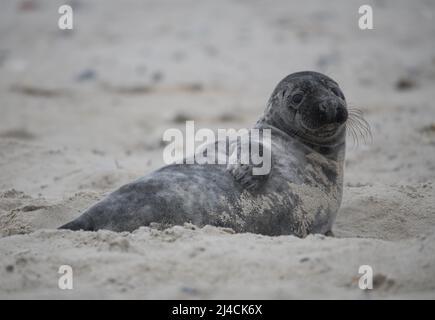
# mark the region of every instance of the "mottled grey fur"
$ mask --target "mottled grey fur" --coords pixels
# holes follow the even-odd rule
[[[107,229],[115,231],[131,231],[154,222],[164,225],[178,225],[189,222],[199,226],[210,225],[233,228],[236,232],[249,232],[270,235],[286,235],[291,234],[303,237],[310,233],[326,233],[330,231],[341,202],[343,178],[343,166],[345,146],[345,122],[347,118],[346,101],[336,82],[324,75],[314,72],[299,72],[286,77],[275,88],[263,116],[256,123],[255,128],[270,128],[272,133],[272,170],[267,176],[253,176],[251,165],[220,165],[176,164],[166,166],[122,187],[86,211],[80,217],[60,228],[76,230],[90,230]]]

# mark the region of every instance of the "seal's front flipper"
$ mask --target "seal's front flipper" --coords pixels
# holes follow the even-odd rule
[[[226,171],[240,184],[246,189],[251,191],[259,189],[265,182],[268,178],[271,170],[272,161],[271,156],[271,151],[270,147],[263,143],[258,142],[251,140],[244,143],[237,142],[233,144]]]
[[[259,189],[268,178],[268,174],[261,175],[257,175],[253,174],[254,165],[248,164],[243,164],[237,163],[239,164],[229,164],[227,167],[227,171],[232,175],[235,180],[245,188],[251,191],[254,190]]]

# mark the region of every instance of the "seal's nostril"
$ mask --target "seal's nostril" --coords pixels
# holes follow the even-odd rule
[[[320,103],[318,107],[319,111],[322,112],[326,112],[327,110],[327,105],[324,103]]]
[[[340,123],[344,123],[347,120],[348,114],[346,109],[342,107],[338,107],[340,108],[337,108],[336,117],[336,122],[342,124]]]

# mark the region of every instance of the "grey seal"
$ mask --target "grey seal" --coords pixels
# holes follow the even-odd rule
[[[274,236],[281,235],[293,235],[304,237],[311,233],[330,233],[342,199],[343,177],[343,166],[345,154],[346,124],[348,113],[346,100],[338,84],[326,75],[310,71],[292,73],[277,84],[268,102],[264,113],[256,123],[254,128],[271,130],[271,171],[263,176],[252,174],[253,165],[237,163],[230,165],[204,164],[176,164],[168,165],[120,188],[88,209],[76,219],[60,227],[64,229],[93,231],[103,229],[118,231],[132,231],[140,227],[156,223],[164,225],[181,225],[188,222],[198,226],[210,225],[231,228],[236,232],[248,232]]]

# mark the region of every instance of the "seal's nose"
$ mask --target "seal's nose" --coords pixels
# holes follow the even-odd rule
[[[348,114],[347,109],[343,106],[339,106],[336,110],[336,122],[340,124],[345,123],[348,117]]]
[[[334,100],[327,100],[319,103],[318,106],[319,117],[322,123],[328,124],[335,123],[340,124],[344,123],[347,119],[348,115],[347,111],[344,105]]]

